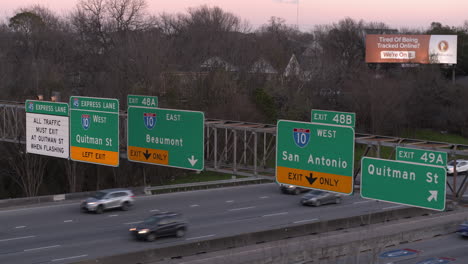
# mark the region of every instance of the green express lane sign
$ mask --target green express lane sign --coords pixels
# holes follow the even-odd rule
[[[195,170],[204,170],[204,115],[202,112],[141,107],[130,106],[128,110],[128,139],[127,156],[130,161],[132,161]]]
[[[446,167],[447,163],[447,154],[446,152],[418,149],[402,147],[396,147],[396,160],[400,161],[404,161],[420,163],[427,164],[442,166]]]
[[[300,122],[295,121],[279,120],[277,126],[276,180],[280,183],[289,184],[347,194],[351,194],[353,190],[354,142],[354,131],[353,127]]]
[[[443,211],[445,207],[446,191],[445,187],[446,177],[446,171],[444,167],[407,162],[365,157],[361,161],[361,197],[366,198],[380,200],[430,209]]]
[[[70,98],[70,155],[72,160],[111,166],[119,166],[119,101],[116,99],[85,97],[74,96]]]

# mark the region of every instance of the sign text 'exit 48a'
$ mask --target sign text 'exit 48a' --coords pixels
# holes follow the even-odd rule
[[[278,183],[289,184],[308,188],[324,190],[346,194],[351,194],[353,190],[354,142],[354,131],[353,127],[281,120],[279,120],[277,126],[276,179]]]

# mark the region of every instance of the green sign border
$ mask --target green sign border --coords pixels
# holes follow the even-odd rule
[[[195,171],[201,171],[205,170],[205,117],[204,112],[200,111],[184,110],[176,109],[156,108],[152,107],[130,106],[128,107],[127,118],[127,160],[130,162],[140,163],[158,166],[177,168],[190,170]],[[148,109],[149,111],[154,110],[159,110],[166,111],[164,110],[172,111],[193,112],[197,113],[201,113],[203,117],[203,135],[202,160],[202,164],[203,164],[201,169],[197,169],[186,167],[177,166],[160,164],[153,163],[149,162],[130,160],[128,155],[129,145],[130,140],[129,139],[129,121],[130,119],[128,115],[130,108],[133,108]],[[139,147],[137,146],[131,146],[134,147]],[[154,149],[149,147],[148,147],[150,149]]]
[[[413,207],[415,207],[433,210],[439,211],[443,211],[445,210],[446,202],[446,171],[445,167],[438,166],[429,164],[427,164],[412,162],[400,161],[383,159],[379,158],[369,157],[363,157],[361,160],[361,171],[360,194],[362,198],[372,200],[376,200],[386,202]],[[406,164],[410,164],[424,167],[428,167],[427,166],[436,168],[440,169],[444,169],[445,172],[442,177],[443,177],[443,186],[444,184],[443,191],[444,189],[443,198],[443,208],[441,209],[421,206],[392,201],[382,199],[378,199],[364,196],[363,193],[363,184],[362,169],[364,168],[363,163],[363,159],[367,159],[380,160],[388,162]],[[394,190],[397,191],[399,190]]]
[[[287,184],[290,185],[305,188],[325,191],[335,193],[347,195],[352,195],[354,192],[354,170],[355,148],[355,131],[353,127],[349,126],[330,124],[319,123],[313,122],[308,122],[289,120],[283,120],[279,119],[281,120],[277,120],[276,143],[275,167],[275,181],[279,184],[285,184],[278,181],[276,175],[278,163],[278,155],[279,157],[278,150],[279,143],[278,128],[280,122],[288,122],[311,125],[318,125],[323,126],[338,127],[352,130],[353,138],[352,142],[353,146],[351,166],[352,166],[351,175],[340,175],[346,177],[351,177],[352,179],[353,185],[349,193],[338,192],[322,189],[317,188],[313,188],[306,186],[301,185]],[[292,167],[288,167],[288,168],[304,170],[310,170],[306,168]],[[328,173],[333,174],[333,173],[323,171],[324,173]]]
[[[76,96],[72,96],[68,99],[70,100],[70,105],[72,105],[72,99],[77,98],[81,98],[92,99],[92,101],[100,100],[116,102],[117,104],[117,111],[109,111],[97,110],[94,108],[76,108],[70,107],[69,132],[70,137],[69,142],[69,159],[74,161],[86,163],[91,164],[101,165],[111,167],[119,167],[120,163],[120,111],[119,106],[120,108],[119,100],[115,98],[110,98],[90,97]],[[117,165],[110,165],[101,163],[91,162],[80,160],[76,160],[71,158],[71,147],[83,147],[79,146],[72,145],[72,124],[71,111],[95,112],[108,114],[112,114],[117,115],[117,146],[118,150],[117,151],[119,156]],[[97,150],[104,150],[102,149],[94,149]]]

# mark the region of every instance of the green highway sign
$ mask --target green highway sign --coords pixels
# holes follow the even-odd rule
[[[353,190],[354,144],[354,130],[352,127],[282,120],[279,120],[277,126],[276,173],[276,179],[278,183],[289,184],[309,188],[318,189],[347,194],[351,194]]]
[[[401,161],[405,161],[419,163],[443,166],[445,167],[447,164],[447,152],[429,150],[409,148],[403,147],[396,147],[396,160]]]
[[[312,108],[311,115],[311,122],[317,123],[328,124],[338,125],[349,126],[354,128],[355,126],[355,113],[344,112],[328,111],[313,109]]]
[[[70,99],[70,156],[72,160],[117,167],[119,164],[119,101],[115,99],[87,97],[72,96]]]
[[[127,103],[128,107],[133,106],[150,107],[154,107],[154,108],[158,107],[158,97],[156,96],[148,96],[132,95],[128,95],[127,98]]]
[[[361,196],[364,198],[373,199],[424,208],[442,211],[445,209],[446,191],[445,185],[446,179],[446,171],[445,167],[416,163],[365,157],[361,161]]]
[[[132,106],[128,108],[128,141],[127,152],[128,160],[137,162],[181,168],[200,171],[204,169],[204,113],[202,112],[141,107],[136,107]]]

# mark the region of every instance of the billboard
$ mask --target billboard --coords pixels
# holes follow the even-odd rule
[[[370,34],[366,36],[366,63],[408,63],[431,64],[457,64],[457,35],[376,35]]]

